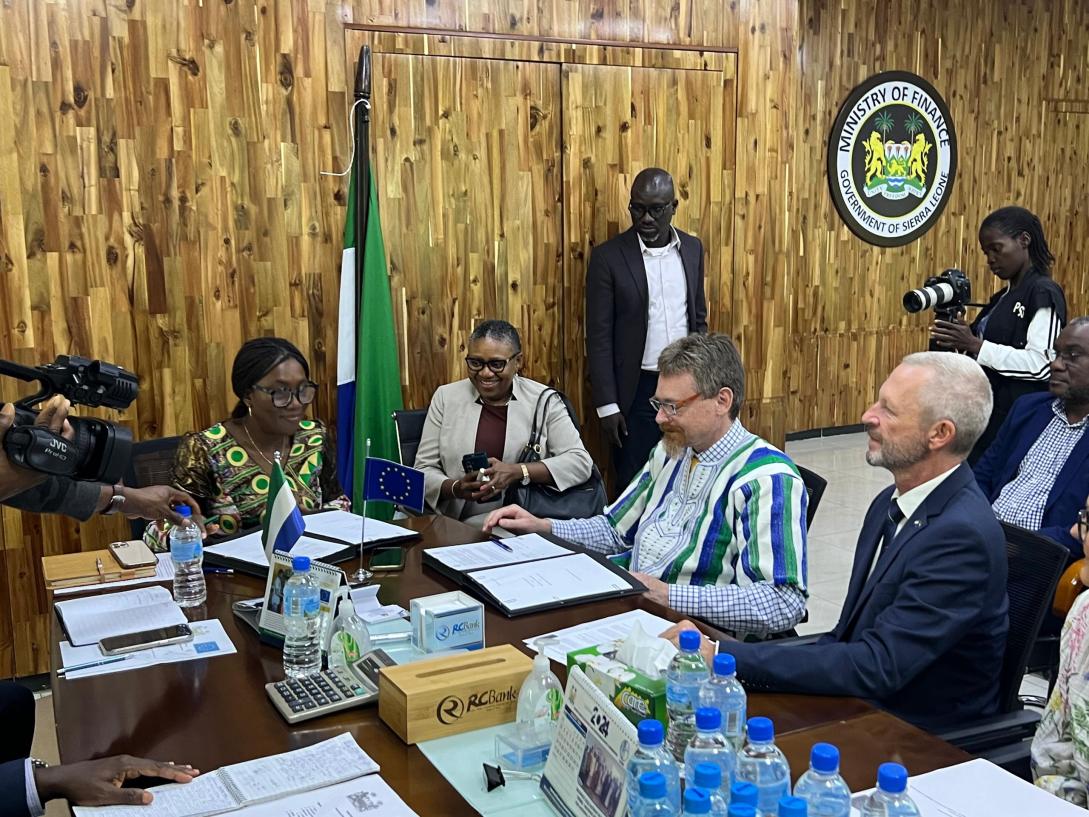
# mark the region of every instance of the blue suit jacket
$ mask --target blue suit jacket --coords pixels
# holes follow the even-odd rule
[[[846,695],[864,698],[923,728],[936,729],[998,712],[999,679],[1008,628],[1007,567],[1004,533],[966,464],[961,465],[927,497],[882,555],[867,580],[893,491],[892,485],[877,496],[869,508],[858,539],[851,579],[839,622],[833,631],[812,644],[728,642],[721,648],[735,655],[739,675],[749,688],[808,694]]]
[[[1054,416],[1051,406],[1056,397],[1047,392],[1025,395],[1015,402],[992,443],[974,468],[977,481],[989,502],[993,503],[1007,484],[1013,480],[1023,459]],[[1083,546],[1069,532],[1076,519],[1078,510],[1084,506],[1089,492],[1089,434],[1083,434],[1060,471],[1048,496],[1039,532],[1067,547],[1076,558],[1083,556]]]
[[[0,817],[27,817],[28,813],[26,790],[25,767],[25,760],[14,760],[0,764]]]

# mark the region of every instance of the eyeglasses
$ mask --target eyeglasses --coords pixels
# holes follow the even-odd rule
[[[648,214],[656,220],[662,217],[672,205],[668,203],[655,205],[645,205],[634,202],[630,202],[628,206],[629,211],[634,219],[641,219],[643,215]]]
[[[468,369],[473,372],[480,372],[485,366],[493,372],[497,374],[503,372],[509,363],[519,356],[520,352],[508,358],[501,358],[485,359],[478,357],[467,356],[464,360]]]
[[[660,411],[664,412],[667,416],[672,417],[676,416],[681,408],[698,399],[702,399],[702,395],[697,393],[677,402],[663,401],[653,397],[649,399],[649,403],[654,409],[656,413]]]
[[[1078,537],[1083,543],[1089,533],[1089,510],[1082,508],[1078,511],[1077,518],[1077,523]]]
[[[293,397],[302,405],[308,405],[313,402],[316,396],[317,384],[308,381],[293,389],[282,387],[270,388],[254,384],[253,389],[269,395],[273,406],[279,408],[287,408],[291,403]]]
[[[1049,349],[1045,352],[1049,362],[1053,362],[1061,357],[1065,365],[1075,365],[1082,361],[1087,355],[1077,350],[1071,349],[1063,350]]]

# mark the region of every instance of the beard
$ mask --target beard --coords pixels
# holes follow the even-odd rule
[[[674,428],[666,428],[662,430],[662,444],[665,452],[669,459],[675,459],[680,457],[688,446],[686,436],[682,430]]]
[[[880,447],[875,451],[866,451],[866,460],[869,465],[877,467],[882,467],[890,471],[902,470],[918,463],[928,454],[929,448],[926,438],[924,434],[895,443],[885,439],[874,438],[871,433],[871,438],[879,442]]]

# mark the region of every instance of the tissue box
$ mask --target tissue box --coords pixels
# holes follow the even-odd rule
[[[651,678],[610,657],[602,649],[609,649],[608,644],[601,647],[590,647],[569,652],[567,656],[568,671],[575,666],[581,667],[588,677],[634,725],[647,718],[657,719],[667,728],[668,722],[666,703],[666,682],[664,678]]]
[[[477,650],[484,647],[484,611],[482,603],[460,591],[455,591],[410,600],[413,645],[427,653],[455,649]]]

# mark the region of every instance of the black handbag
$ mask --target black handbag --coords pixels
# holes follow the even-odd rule
[[[562,491],[552,486],[536,483],[525,485],[517,483],[507,488],[504,498],[505,504],[517,504],[537,517],[557,519],[587,518],[601,514],[606,503],[605,485],[597,466],[593,464],[591,475],[585,482]],[[542,458],[541,433],[547,417],[549,405],[553,398],[558,398],[564,405],[576,429],[579,427],[575,413],[566,396],[557,390],[550,388],[542,392],[535,405],[529,438],[516,461],[522,463],[539,462]]]

